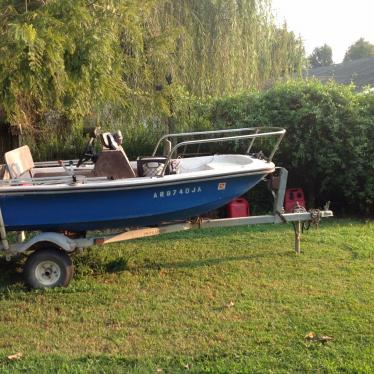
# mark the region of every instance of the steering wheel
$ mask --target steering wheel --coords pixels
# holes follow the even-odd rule
[[[96,154],[94,151],[94,144],[98,135],[100,129],[96,128],[91,131],[90,132],[90,139],[86,145],[86,146],[77,163],[76,167],[78,167],[87,162],[91,160],[94,162],[96,161]]]

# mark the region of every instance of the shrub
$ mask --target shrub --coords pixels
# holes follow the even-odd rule
[[[217,100],[212,106],[211,119],[214,126],[220,128],[226,126],[239,127],[269,125],[287,128],[287,134],[276,156],[276,163],[287,168],[289,172],[289,186],[302,187],[306,191],[308,206],[320,206],[329,199],[333,204],[333,208],[341,212],[350,213],[363,212],[367,214],[374,212],[374,176],[373,163],[370,157],[373,150],[374,122],[373,118],[374,108],[374,97],[372,93],[362,94],[356,93],[353,86],[340,85],[332,82],[324,85],[318,81],[292,81],[278,84],[264,93],[245,93],[237,97],[230,97]]]

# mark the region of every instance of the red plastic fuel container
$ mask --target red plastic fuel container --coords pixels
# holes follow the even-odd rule
[[[227,217],[232,218],[245,217],[250,215],[250,209],[248,201],[244,198],[238,198],[233,200],[227,204]]]
[[[299,188],[291,188],[286,190],[285,197],[285,202],[284,204],[286,213],[292,213],[297,203],[302,207],[306,208],[305,201],[304,193],[303,189]]]

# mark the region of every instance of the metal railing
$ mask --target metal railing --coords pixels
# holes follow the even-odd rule
[[[168,134],[161,137],[157,143],[151,156],[155,156],[161,143],[165,140],[167,140],[192,136],[198,136],[203,138],[181,141],[174,146],[172,148],[166,157],[167,157],[163,170],[160,176],[164,176],[168,166],[170,163],[174,154],[179,148],[197,144],[216,143],[232,141],[249,139],[250,142],[246,151],[245,154],[249,154],[254,144],[255,140],[259,138],[272,137],[276,138],[275,143],[270,154],[266,159],[269,162],[271,162],[285,134],[286,130],[282,128],[272,127],[256,127],[252,128],[245,128],[225,130],[219,130],[198,132],[194,132],[174,134]],[[223,134],[228,136],[214,137],[207,137],[219,134]],[[230,135],[244,132],[250,132],[249,134],[239,135]]]
[[[168,166],[171,162],[173,156],[179,148],[197,144],[217,143],[248,139],[249,143],[245,154],[249,154],[257,138],[275,137],[275,143],[269,156],[264,158],[270,163],[281,142],[286,131],[285,129],[274,127],[254,127],[252,128],[245,128],[222,130],[168,134],[161,137],[158,141],[151,156],[155,156],[162,142],[166,139],[174,139],[190,137],[198,137],[197,139],[187,140],[182,140],[171,148],[166,157],[166,161],[162,171],[159,176],[164,176]],[[103,182],[109,179],[105,177],[84,177],[80,178],[79,173],[76,180],[70,176],[60,176],[36,178],[30,178],[22,177],[14,179],[4,180],[0,180],[0,187],[11,186],[30,185],[40,185],[69,184],[82,183],[87,184],[95,182]],[[50,167],[60,165],[55,161],[34,163],[36,167]],[[222,135],[218,137],[212,137],[215,135]],[[65,165],[68,165],[68,161],[65,161]]]

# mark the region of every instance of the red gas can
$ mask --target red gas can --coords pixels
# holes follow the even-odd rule
[[[227,216],[230,218],[245,217],[250,215],[249,203],[248,202],[245,198],[238,198],[231,201],[231,202],[227,204]]]
[[[287,213],[292,213],[294,209],[298,202],[298,205],[305,208],[306,207],[305,202],[304,192],[303,189],[299,188],[291,188],[286,190],[285,197],[285,204],[284,202],[286,214]]]

